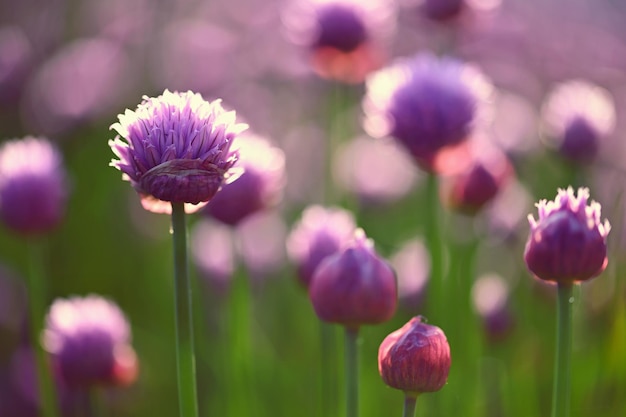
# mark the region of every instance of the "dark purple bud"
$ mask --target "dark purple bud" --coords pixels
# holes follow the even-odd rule
[[[368,36],[366,25],[359,11],[348,5],[339,3],[330,3],[320,8],[317,13],[318,19],[317,39],[313,43],[313,48],[324,47],[328,47],[337,49],[343,52],[350,52],[366,41]]]
[[[383,380],[387,385],[413,395],[440,390],[446,384],[451,364],[450,348],[445,335],[440,328],[422,322],[422,317],[418,316],[413,318],[401,328],[388,335],[381,343],[378,354],[378,364],[379,372]]]
[[[525,249],[524,258],[529,270],[542,280],[569,283],[588,280],[600,274],[605,269],[608,262],[606,239],[610,229],[609,221],[600,222],[600,205],[593,201],[587,206],[590,191],[586,188],[580,188],[576,197],[573,190],[570,186],[567,190],[560,189],[554,201],[541,200],[537,205],[539,216],[537,221],[529,214],[530,232]]]
[[[339,252],[326,258],[316,269],[309,287],[309,295],[318,316],[322,321],[341,324],[348,327],[355,328],[365,324],[376,324],[384,322],[390,319],[396,311],[397,297],[396,278],[393,270],[389,264],[378,256],[374,250],[372,241],[367,238],[361,229],[357,229],[354,239],[346,248]]]
[[[465,0],[423,0],[420,8],[422,13],[427,17],[433,20],[445,20],[450,19],[458,15],[462,10],[465,5]]]

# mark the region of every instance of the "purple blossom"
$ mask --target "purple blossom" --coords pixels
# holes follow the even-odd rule
[[[352,239],[356,226],[354,219],[351,213],[343,209],[337,208],[330,208],[314,205],[304,210],[300,220],[293,228],[288,238],[287,247],[289,256],[296,265],[298,270],[298,276],[302,285],[308,289],[315,270],[324,258],[337,252],[341,249]]]
[[[598,275],[605,269],[608,262],[606,239],[611,227],[607,220],[600,222],[601,206],[593,200],[588,206],[589,192],[588,188],[580,188],[576,197],[571,186],[567,190],[560,189],[554,201],[541,200],[537,205],[539,217],[536,221],[532,215],[528,216],[531,230],[526,244],[524,256],[528,269],[537,277],[543,280],[568,283],[588,280]]]
[[[433,55],[425,53],[409,58],[400,59],[394,64],[371,75],[367,81],[367,91],[363,104],[366,115],[365,127],[374,136],[393,136],[405,147],[420,166],[427,170],[433,170],[434,160],[441,149],[463,142],[490,113],[490,100],[492,93],[492,86],[478,69],[453,58],[438,58]]]
[[[143,102],[133,111],[127,109],[125,113],[118,116],[119,122],[111,126],[119,135],[108,143],[119,160],[112,160],[111,165],[123,172],[123,179],[128,180],[141,197],[144,208],[156,212],[169,212],[171,206],[165,202],[182,202],[194,205],[196,210],[212,198],[226,180],[235,178],[231,169],[238,159],[238,153],[230,148],[236,136],[246,129],[247,125],[235,122],[235,112],[226,112],[221,105],[221,100],[206,102],[200,94],[189,91],[182,93],[166,91],[155,99],[145,96]]]
[[[615,104],[609,92],[588,82],[580,80],[573,80],[557,85],[547,98],[542,111],[545,135],[548,143],[557,148],[560,154],[571,161],[584,164],[592,161],[598,153],[602,141],[613,132],[615,125]]]
[[[116,385],[127,385],[135,380],[138,370],[136,355],[131,345],[131,336],[130,327],[123,313],[116,304],[95,294],[82,298],[58,299],[52,305],[46,318],[46,324],[43,336],[44,347],[52,355],[54,364],[65,382],[69,385],[87,386],[95,384]]]
[[[457,16],[465,6],[466,0],[422,0],[421,3],[420,11],[427,17],[434,20],[446,20]]]
[[[366,237],[362,229],[357,229],[354,234],[354,238],[343,250],[327,257],[316,268],[309,287],[309,296],[316,313],[321,320],[328,322],[341,324],[350,328],[357,328],[362,325],[382,323],[392,318],[395,313],[397,304],[397,290],[395,273],[390,265],[377,254],[372,241]]]
[[[496,274],[488,274],[482,276],[477,279],[472,288],[472,300],[475,309],[482,321],[482,325],[488,339],[492,341],[496,341],[505,337],[510,331],[514,324],[513,316],[510,310],[509,303],[509,286],[503,278]]]
[[[237,140],[237,150],[239,154],[239,160],[238,165],[242,167],[244,172],[235,180],[223,186],[219,193],[214,196],[205,208],[205,212],[223,223],[230,225],[236,225],[250,215],[261,210],[274,206],[280,202],[285,182],[285,162],[284,153],[279,149],[273,146],[265,139],[259,136],[245,133]]]
[[[37,138],[28,136],[22,139],[11,140],[0,146],[0,217],[7,227],[18,233],[28,235],[44,233],[48,232],[59,224],[64,215],[68,193],[68,188],[61,155],[54,145],[44,138]]]

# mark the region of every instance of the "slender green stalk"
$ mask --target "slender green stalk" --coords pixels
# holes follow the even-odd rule
[[[29,265],[29,270],[27,276],[27,280],[30,314],[30,335],[35,356],[40,405],[41,412],[43,417],[56,417],[59,415],[54,383],[51,375],[46,353],[43,349],[39,341],[41,336],[45,311],[46,297],[43,256],[43,242],[39,241],[30,241],[29,250],[30,254]]]
[[[358,366],[358,328],[345,327],[345,370],[346,392],[346,404],[347,408],[346,417],[358,417],[358,381],[359,377]]]
[[[321,393],[320,415],[324,417],[337,414],[337,404],[336,400],[337,386],[337,378],[336,374],[337,362],[337,353],[335,348],[337,344],[336,334],[334,325],[328,324],[318,319],[319,326],[320,344],[321,376],[320,380],[321,386],[320,395]]]
[[[414,417],[415,413],[417,394],[413,393],[405,393],[404,405],[403,410],[403,417]]]
[[[447,309],[443,299],[444,295],[444,285],[442,247],[439,215],[441,208],[439,201],[438,186],[438,179],[435,173],[429,173],[427,177],[426,190],[426,205],[425,228],[424,232],[427,246],[430,253],[431,265],[430,278],[429,283],[428,314],[429,320],[439,323],[442,327],[446,325],[442,320],[441,316]]]
[[[86,397],[87,411],[86,415],[89,417],[105,417],[107,416],[104,398],[104,393],[101,387],[93,386],[88,388],[87,389]]]
[[[191,289],[188,271],[187,246],[187,236],[184,203],[172,203],[172,224],[175,272],[174,276],[175,280],[176,348],[180,417],[198,417],[198,412],[193,330],[193,323]]]
[[[554,377],[553,399],[552,406],[552,417],[570,417],[571,358],[572,330],[572,320],[573,284],[569,283],[558,283],[557,335]]]

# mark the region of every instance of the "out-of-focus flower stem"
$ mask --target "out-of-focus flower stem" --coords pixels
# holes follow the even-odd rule
[[[358,327],[345,327],[345,366],[346,394],[346,417],[358,417],[358,381],[359,377],[358,366]]]
[[[45,297],[46,291],[43,262],[44,242],[39,240],[31,240],[29,243],[30,260],[29,258],[29,270],[27,276],[27,280],[30,314],[30,326],[32,346],[35,354],[39,395],[39,405],[43,417],[59,417],[57,399],[55,393],[55,389],[47,359],[47,355],[40,344],[40,341],[45,311]]]
[[[557,316],[557,333],[555,363],[552,411],[552,417],[569,417],[570,413],[571,359],[572,323],[573,284],[569,283],[559,283],[557,292],[558,296],[557,301],[558,305]]]
[[[104,398],[104,392],[102,388],[97,386],[93,386],[87,389],[87,417],[107,417]]]
[[[414,417],[415,413],[417,394],[415,393],[405,393],[403,412],[402,416],[405,417]]]
[[[188,270],[186,221],[184,207],[184,203],[172,203],[172,225],[174,254],[175,280],[176,348],[180,417],[198,417],[196,376],[194,348],[192,304],[191,291]]]
[[[439,213],[441,209],[438,194],[438,180],[437,175],[433,173],[429,173],[427,177],[426,190],[426,205],[425,228],[424,233],[431,260],[429,286],[428,311],[428,318],[439,323],[443,326],[447,324],[441,316],[445,313],[444,292],[444,283],[442,255],[442,248]]]

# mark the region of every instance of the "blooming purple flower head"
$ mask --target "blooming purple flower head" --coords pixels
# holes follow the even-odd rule
[[[289,35],[295,43],[305,46],[311,52],[315,69],[321,76],[348,82],[361,82],[366,73],[378,67],[382,59],[380,44],[395,29],[395,4],[388,0],[296,0],[285,14],[284,19]]]
[[[287,240],[287,248],[289,256],[296,265],[300,282],[304,287],[308,288],[316,268],[326,257],[339,251],[352,239],[356,226],[353,216],[350,212],[339,208],[325,208],[321,206],[315,205],[305,209],[300,220],[293,228]]]
[[[341,251],[329,256],[321,262],[315,271],[309,287],[309,295],[316,313],[321,320],[328,322],[341,324],[350,328],[357,328],[362,325],[382,323],[392,318],[395,313],[397,304],[397,288],[395,274],[391,266],[376,253],[372,241],[366,237],[362,229],[357,229],[354,234],[354,239]]]
[[[536,221],[532,215],[528,216],[531,231],[526,244],[524,256],[528,269],[539,279],[561,283],[573,283],[590,279],[598,275],[605,269],[608,262],[606,239],[610,229],[609,221],[600,222],[601,206],[593,200],[588,206],[589,192],[588,188],[579,188],[577,197],[570,186],[567,190],[560,189],[554,201],[541,200],[537,205],[539,217]]]
[[[280,201],[285,183],[285,162],[284,153],[279,149],[273,146],[264,138],[251,134],[243,134],[237,141],[237,148],[240,158],[238,164],[242,167],[244,172],[235,180],[223,186],[219,193],[214,196],[205,208],[207,213],[218,220],[229,225],[235,225],[248,216],[258,211],[274,206]]]
[[[66,384],[76,386],[87,386],[96,384],[115,385],[128,385],[136,379],[138,368],[137,359],[131,344],[130,326],[121,310],[111,301],[95,295],[91,295],[84,298],[57,299],[52,305],[46,318],[46,324],[43,336],[44,347],[52,356],[55,365]]]
[[[28,136],[22,139],[5,142],[0,148],[0,217],[7,227],[20,234],[29,235],[39,234],[48,232],[59,224],[64,216],[68,194],[68,188],[61,155],[54,145],[44,138],[36,138]]]
[[[451,363],[450,348],[446,336],[440,328],[424,323],[421,316],[413,317],[413,318],[401,328],[388,335],[380,345],[378,355],[378,364],[379,372],[384,382],[391,387],[401,390],[410,395],[416,395],[426,392],[432,392],[440,390],[445,384],[447,380]]]
[[[451,58],[438,58],[433,55],[425,53],[414,57],[401,59],[394,64],[371,75],[366,82],[367,91],[363,104],[366,116],[365,127],[374,136],[392,136],[403,145],[422,168],[431,172],[434,168],[435,157],[443,148],[463,142],[489,112],[489,104],[493,86],[476,68]]]
[[[609,92],[597,86],[581,80],[574,80],[558,84],[547,98],[542,110],[542,114],[546,139],[549,144],[557,149],[562,156],[573,162],[583,164],[592,162],[599,150],[603,140],[614,131],[615,123],[615,107],[614,102]]]
[[[156,212],[170,212],[170,205],[165,202],[188,203],[196,207],[187,206],[188,211],[199,208],[216,194],[225,180],[234,179],[232,168],[238,158],[237,152],[230,149],[237,135],[246,129],[248,125],[235,122],[235,112],[227,112],[222,108],[220,99],[209,103],[199,94],[189,91],[182,93],[166,91],[156,98],[144,97],[144,101],[133,111],[127,109],[125,113],[118,116],[119,122],[110,126],[120,134],[108,143],[119,160],[112,160],[111,165],[123,172],[123,178],[130,181],[133,187],[140,194],[144,208]]]

